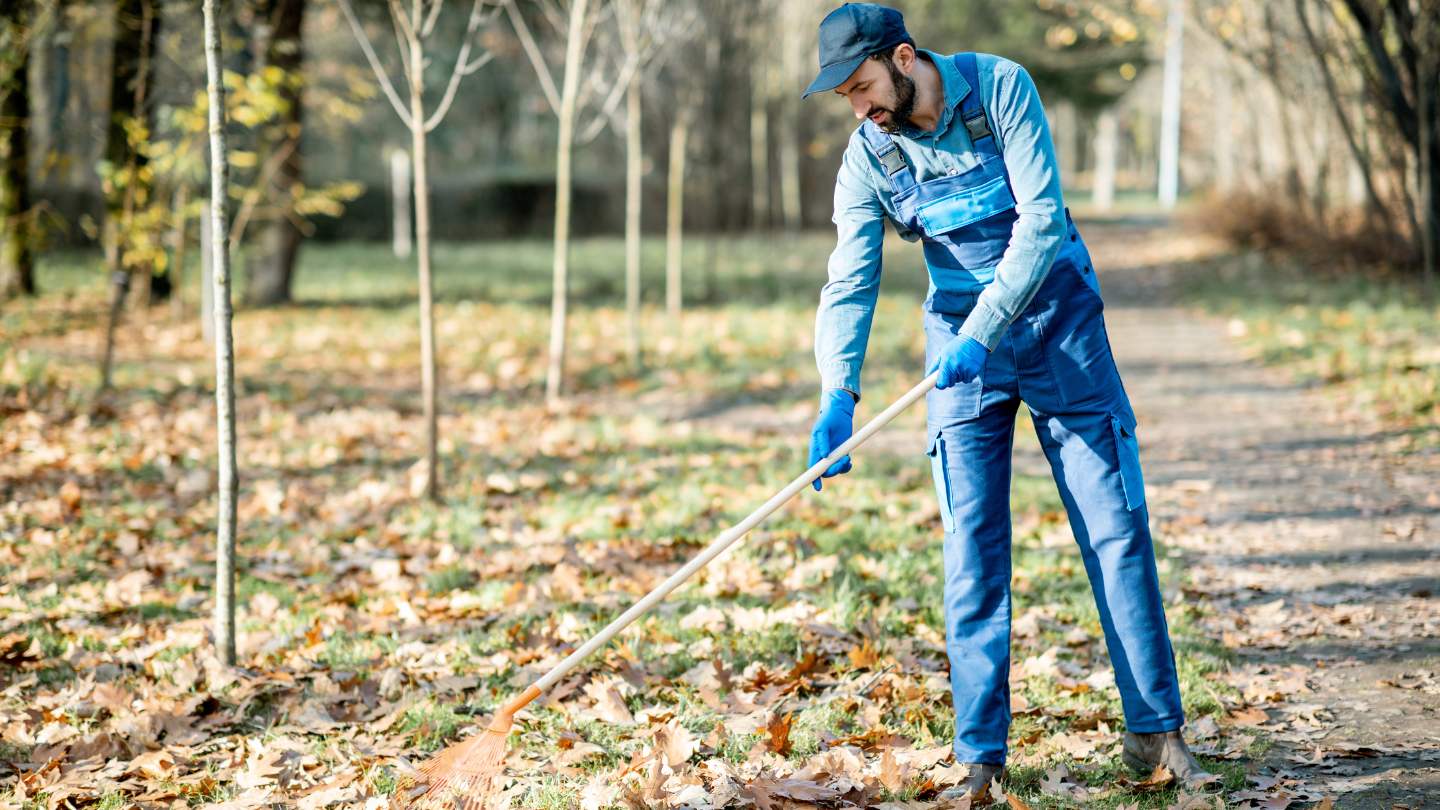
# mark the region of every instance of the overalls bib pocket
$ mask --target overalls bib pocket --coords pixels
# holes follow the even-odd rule
[[[954,516],[951,499],[951,490],[946,461],[943,435],[940,430],[933,430],[927,452],[931,462],[931,467],[944,530],[947,534],[954,531]]]
[[[1138,439],[1136,435],[1136,423],[1133,417],[1127,415],[1111,414],[1111,422],[1118,458],[1118,462],[1127,508],[1132,511],[1145,505],[1145,496],[1143,476],[1139,458]]]
[[[917,200],[915,204],[916,219],[927,236],[933,237],[953,231],[997,214],[1014,208],[1016,204],[1005,177],[1001,175],[984,180],[974,185],[951,190],[931,199]]]

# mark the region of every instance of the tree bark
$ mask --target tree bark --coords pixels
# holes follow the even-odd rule
[[[563,394],[563,382],[567,335],[569,237],[572,193],[571,181],[574,120],[586,33],[585,27],[588,0],[572,0],[569,16],[564,76],[558,113],[559,126],[556,164],[556,206],[554,230],[551,329],[546,388],[547,404],[558,404]]]
[[[392,207],[392,252],[395,257],[403,259],[409,258],[413,251],[413,230],[411,205],[412,193],[411,170],[411,155],[403,149],[394,149],[390,154],[390,168]]]
[[[33,15],[30,0],[0,0],[0,40],[5,43],[4,52],[0,54],[0,300],[35,293],[33,251],[29,218],[30,200],[27,137],[31,117],[28,88],[31,47]]]
[[[438,456],[438,372],[435,345],[432,276],[430,253],[430,223],[426,120],[423,99],[423,75],[424,51],[417,32],[421,20],[415,19],[412,24],[408,45],[412,69],[409,74],[411,128],[414,176],[417,256],[419,266],[423,404],[426,427],[426,469],[425,496],[434,503],[440,500]]]
[[[106,196],[105,255],[112,285],[112,297],[100,372],[100,392],[108,390],[112,384],[114,342],[130,283],[130,269],[123,262],[124,243],[137,199],[141,192],[138,171],[146,162],[145,156],[130,145],[125,128],[125,121],[144,115],[149,63],[154,42],[149,35],[152,18],[150,0],[116,0],[115,33],[111,67],[110,106],[105,155],[112,168],[125,167],[132,176],[122,190],[112,188]]]
[[[771,218],[770,203],[769,130],[767,73],[766,61],[762,59],[750,59],[751,78],[750,149],[752,187],[751,216],[752,227],[769,227]]]
[[[672,328],[677,328],[682,309],[682,254],[685,159],[688,133],[688,109],[682,109],[671,126],[668,178],[667,182],[666,307]]]
[[[625,227],[627,339],[627,355],[632,369],[638,369],[641,362],[640,307],[641,297],[641,231],[642,195],[642,113],[641,84],[638,78],[633,78],[627,92],[626,109],[626,220]]]
[[[283,70],[287,77],[278,94],[285,104],[278,126],[278,135],[261,149],[270,154],[287,153],[269,181],[266,197],[268,204],[281,210],[279,215],[264,224],[256,241],[256,249],[249,262],[249,277],[246,292],[247,303],[259,306],[271,306],[290,302],[296,260],[302,236],[295,208],[295,199],[303,178],[300,144],[303,131],[303,79],[304,75],[302,31],[306,2],[302,0],[271,0],[263,10],[274,22],[273,35],[267,40],[265,64]]]
[[[215,635],[217,653],[223,663],[233,666],[236,660],[235,618],[235,537],[237,529],[236,506],[238,483],[234,405],[234,367],[229,250],[225,236],[228,193],[228,159],[225,135],[225,107],[217,0],[204,0],[203,9],[208,92],[211,196],[211,228],[216,237],[212,254],[215,303],[215,329],[218,501],[216,548]]]
[[[1116,162],[1118,151],[1118,121],[1114,109],[1106,109],[1098,115],[1095,143],[1096,156],[1093,177],[1093,200],[1097,210],[1106,211],[1113,207],[1115,189],[1116,171]]]
[[[1169,9],[1167,18],[1159,160],[1158,196],[1161,206],[1168,209],[1174,207],[1178,199],[1179,179],[1179,157],[1182,99],[1182,65],[1184,10],[1184,0],[1169,0]]]

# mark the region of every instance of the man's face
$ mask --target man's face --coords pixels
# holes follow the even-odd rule
[[[885,132],[896,133],[900,126],[908,121],[914,109],[915,97],[915,84],[907,74],[914,61],[914,51],[907,46],[900,46],[889,59],[867,58],[844,83],[834,90],[848,100],[857,119],[869,118]]]

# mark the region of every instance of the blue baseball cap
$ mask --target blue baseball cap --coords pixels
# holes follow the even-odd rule
[[[826,16],[819,26],[818,43],[820,71],[803,94],[802,98],[833,89],[844,83],[866,58],[878,52],[885,51],[902,43],[914,43],[904,26],[903,16],[895,9],[871,3],[846,3]]]

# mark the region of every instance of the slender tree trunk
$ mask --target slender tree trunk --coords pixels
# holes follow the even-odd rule
[[[627,355],[632,369],[638,369],[641,361],[640,307],[641,297],[641,217],[642,195],[642,126],[641,82],[633,78],[627,91],[626,122],[626,222],[625,226],[626,258]]]
[[[667,195],[666,288],[666,306],[671,328],[678,329],[682,310],[682,254],[685,159],[688,133],[688,110],[682,108],[671,127]]]
[[[228,194],[228,160],[225,136],[225,107],[217,0],[204,0],[203,8],[208,88],[211,194],[211,229],[217,237],[212,253],[215,308],[216,405],[218,448],[218,496],[215,603],[215,636],[218,655],[224,664],[233,665],[236,659],[235,619],[235,537],[237,529],[236,504],[238,484],[234,406],[234,367],[229,252],[226,237],[226,213]]]
[[[249,276],[246,292],[248,303],[261,306],[282,304],[292,300],[292,285],[297,256],[302,236],[295,211],[295,198],[303,180],[300,144],[303,130],[303,86],[304,68],[302,32],[306,0],[273,0],[265,10],[274,21],[274,30],[265,47],[266,66],[282,69],[288,77],[277,94],[286,104],[281,116],[279,136],[263,148],[272,155],[284,150],[287,154],[270,179],[266,200],[281,209],[279,215],[265,223],[256,241],[256,249],[249,263]]]
[[[212,347],[215,343],[215,316],[213,275],[215,244],[212,209],[208,199],[203,205],[200,217],[200,249],[201,257],[199,298],[200,302],[200,316],[203,340]]]
[[[564,75],[558,119],[559,128],[557,148],[556,191],[556,207],[554,232],[551,329],[546,388],[547,404],[556,405],[563,395],[563,382],[567,335],[568,269],[572,184],[571,180],[574,118],[583,55],[588,0],[573,0],[570,9]]]
[[[30,196],[28,173],[27,134],[31,119],[29,103],[29,61],[34,50],[33,31],[29,28],[34,14],[29,0],[0,0],[0,41],[5,44],[4,53],[0,55],[0,300],[20,295],[33,295],[35,291],[31,230],[29,222]]]
[[[1418,197],[1420,202],[1419,223],[1423,277],[1429,291],[1434,292],[1437,277],[1440,273],[1440,209],[1440,189],[1436,188],[1440,180],[1440,166],[1435,165],[1440,152],[1436,142],[1437,115],[1434,83],[1440,80],[1440,71],[1434,71],[1424,62],[1431,61],[1431,52],[1421,57],[1422,63],[1419,68],[1420,81],[1416,83],[1418,131],[1418,157],[1417,166],[1419,181]],[[1426,46],[1432,50],[1438,47],[1431,43]]]
[[[750,122],[751,145],[750,150],[752,187],[751,214],[752,227],[769,227],[771,215],[770,207],[769,128],[767,74],[766,62],[762,59],[751,59],[750,64],[752,83]]]
[[[437,503],[440,497],[438,457],[438,423],[437,404],[438,372],[436,355],[430,246],[430,222],[427,143],[423,97],[423,73],[424,53],[419,37],[412,33],[409,38],[409,49],[412,68],[410,75],[410,111],[415,189],[416,243],[419,268],[422,366],[422,384],[426,430],[427,470],[425,488],[426,498]],[[418,20],[411,25],[418,26]]]
[[[803,216],[801,192],[801,167],[799,141],[800,117],[798,104],[785,104],[785,120],[777,132],[782,219],[787,230],[797,230],[803,226]],[[802,32],[807,22],[802,23],[803,12],[793,0],[787,0],[782,6],[783,30],[781,34],[783,76],[795,76],[802,74],[803,52]]]
[[[188,247],[188,217],[186,211],[189,204],[189,186],[181,181],[176,187],[172,204],[172,230],[170,240],[172,251],[171,265],[174,284],[176,289],[172,297],[172,311],[177,317],[183,315],[184,307],[184,296],[181,291],[185,289],[186,266]]]
[[[413,251],[411,202],[412,194],[410,153],[403,149],[394,149],[390,154],[390,170],[392,201],[392,252],[395,258],[407,259]]]
[[[1098,115],[1095,142],[1096,155],[1095,160],[1093,199],[1097,209],[1104,211],[1109,210],[1113,205],[1114,200],[1118,146],[1118,123],[1116,114],[1113,109],[1106,109]]]
[[[1167,209],[1174,207],[1178,199],[1180,130],[1181,126],[1182,58],[1184,12],[1184,0],[1169,0],[1169,10],[1167,16],[1159,164],[1158,196],[1160,204]]]
[[[106,144],[106,158],[113,167],[125,167],[132,176],[121,192],[113,188],[107,195],[107,212],[105,228],[105,251],[112,287],[112,297],[100,372],[100,392],[107,391],[111,387],[115,337],[130,283],[130,268],[123,263],[124,243],[137,200],[141,193],[141,183],[134,176],[145,162],[145,157],[128,142],[125,123],[144,114],[150,52],[153,47],[149,32],[152,21],[150,0],[117,0],[110,94],[110,111]]]
[[[1232,103],[1233,87],[1226,54],[1222,52],[1217,57],[1218,64],[1213,71],[1215,94],[1214,118],[1212,134],[1213,140],[1214,178],[1215,188],[1223,194],[1233,190],[1235,175],[1234,109]]]

